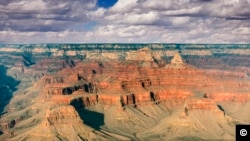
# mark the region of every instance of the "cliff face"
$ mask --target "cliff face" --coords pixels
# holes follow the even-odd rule
[[[212,112],[216,115],[222,117],[225,115],[225,114],[222,108],[220,107],[211,99],[206,98],[202,99],[192,98],[193,99],[188,99],[185,101],[184,108],[184,112],[187,117],[189,113],[189,112],[193,110],[207,110]]]
[[[239,89],[243,92],[248,90],[249,82],[238,82],[242,77],[246,77],[233,72],[221,72],[220,70],[204,71],[197,68],[185,62],[179,53],[175,53],[175,54],[169,63],[162,67],[157,64],[157,60],[154,60],[154,56],[148,48],[131,53],[134,54],[134,58],[129,57],[125,62],[116,61],[92,62],[78,63],[75,67],[63,69],[56,74],[49,76],[45,76],[39,81],[40,85],[45,87],[43,94],[47,101],[52,101],[58,103],[70,104],[76,97],[81,99],[82,106],[89,106],[98,104],[107,105],[116,105],[121,107],[125,107],[131,105],[136,107],[138,106],[142,106],[148,103],[164,103],[168,107],[173,107],[181,104],[192,96],[197,96],[197,91],[204,94],[199,96],[210,98],[216,102],[223,101],[248,102],[248,94],[243,93],[239,94],[234,91]],[[202,100],[197,105],[194,101],[194,106],[200,107],[200,109],[210,109],[209,101],[203,100],[204,104],[199,104]],[[142,54],[147,55],[146,60],[135,59],[142,55]],[[140,65],[145,62],[148,64],[156,64],[156,66],[148,65]],[[188,110],[193,109],[189,104]],[[226,80],[221,79],[221,74]],[[225,94],[229,92],[230,94]]]
[[[57,107],[51,110],[49,110],[46,112],[46,116],[47,122],[45,120],[45,124],[47,124],[47,126],[58,124],[80,124],[84,122],[80,119],[80,118],[78,114],[73,107],[69,106],[60,106],[62,107]]]
[[[17,134],[13,133],[11,140],[24,140],[22,139],[29,140],[42,140],[68,140],[68,139],[77,141],[86,140],[106,140],[110,139],[110,137],[102,133],[97,131],[93,132],[93,130],[85,125],[84,125],[82,120],[77,112],[73,106],[68,105],[64,105],[62,106],[58,106],[47,110],[45,115],[43,115],[43,120],[32,129],[27,131],[22,134]]]
[[[181,45],[177,46],[148,44],[136,45],[126,49],[126,45],[110,45],[105,48],[100,45],[87,45],[55,47],[44,44],[40,47],[30,46],[32,51],[34,64],[25,65],[23,51],[27,49],[23,46],[18,47],[14,46],[1,48],[1,51],[11,56],[19,56],[20,61],[9,65],[8,74],[21,81],[20,88],[10,103],[0,122],[3,135],[10,135],[11,140],[30,139],[34,138],[42,140],[93,140],[114,139],[121,140],[152,139],[157,136],[159,140],[175,139],[180,135],[199,137],[201,139],[222,139],[221,134],[226,138],[232,139],[234,134],[232,125],[236,122],[236,117],[242,114],[236,110],[246,110],[250,101],[249,92],[250,82],[248,78],[250,70],[246,63],[236,63],[248,58],[248,55],[241,55],[233,59],[228,54],[240,53],[238,49],[232,46],[222,45],[225,50],[223,53],[217,46],[203,45]],[[208,121],[219,133],[215,133],[206,127],[205,121]],[[244,118],[240,118],[238,122],[249,122],[249,113],[245,112]],[[232,103],[239,106],[245,105],[245,109],[233,108],[226,103]],[[243,50],[247,51],[248,45],[243,45]],[[32,125],[28,131],[27,123]],[[33,125],[32,120],[38,122]],[[205,135],[205,130],[210,135]]]
[[[177,68],[181,68],[185,67],[185,65],[179,53],[175,53],[172,60],[171,59],[171,63],[168,65],[167,66],[167,67],[176,69]]]
[[[212,99],[217,102],[234,102],[245,103],[250,101],[250,94],[248,93],[212,93],[214,94],[209,94],[205,96],[208,97]]]

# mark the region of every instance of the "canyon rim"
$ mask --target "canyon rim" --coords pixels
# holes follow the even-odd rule
[[[235,124],[250,124],[250,81],[249,77],[250,71],[249,63],[250,49],[250,44],[9,44],[0,46],[1,70],[1,106],[5,108],[1,109],[0,132],[0,140],[42,140],[173,140],[235,140]]]

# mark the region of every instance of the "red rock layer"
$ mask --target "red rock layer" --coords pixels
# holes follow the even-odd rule
[[[224,112],[223,109],[219,109],[218,105],[211,99],[207,98],[190,98],[192,99],[188,99],[185,101],[184,110],[185,114],[188,115],[189,111],[196,110],[208,110],[213,112],[217,115],[220,116],[224,116]]]
[[[96,103],[100,103],[106,105],[119,105],[123,106],[128,105],[139,105],[150,102],[152,103],[162,102],[171,100],[174,104],[180,104],[193,95],[198,91],[208,94],[207,96],[216,101],[223,100],[224,99],[212,94],[211,93],[219,92],[223,93],[227,91],[229,92],[235,90],[247,91],[250,83],[244,82],[239,82],[240,77],[231,76],[231,73],[221,73],[217,76],[213,74],[213,76],[185,63],[179,55],[175,55],[171,63],[165,67],[152,67],[153,61],[140,61],[110,62],[91,62],[79,63],[74,67],[70,68],[66,68],[58,72],[57,74],[49,76],[44,76],[39,83],[44,89],[43,93],[47,99],[60,103],[69,103],[73,99],[75,95],[82,98],[82,102],[84,106],[92,105]],[[243,95],[235,96],[229,96],[225,95],[224,100],[228,100],[233,99],[238,102],[249,101],[249,98]],[[55,97],[55,95],[63,95],[59,98]],[[222,77],[227,76],[225,81]],[[64,95],[69,95],[64,97]]]
[[[48,110],[46,114],[46,117],[47,119],[49,121],[44,123],[48,125],[59,124],[76,124],[83,123],[83,122],[80,118],[77,112],[73,107],[69,106],[59,106],[61,107],[57,107],[51,110]]]
[[[240,102],[242,103],[250,101],[250,94],[248,93],[243,94],[239,93],[217,93],[213,94],[207,94],[204,96],[212,99],[217,102],[225,101],[228,102],[226,101],[236,102]]]

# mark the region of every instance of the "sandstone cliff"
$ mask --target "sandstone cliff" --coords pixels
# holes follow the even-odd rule
[[[109,45],[105,48],[101,45],[67,45],[60,47],[44,45],[40,47],[31,46],[31,50],[35,56],[34,64],[26,67],[22,61],[11,64],[8,74],[13,76],[21,82],[15,95],[6,109],[6,114],[1,117],[0,126],[1,135],[0,139],[21,140],[70,140],[151,140],[155,139],[164,140],[168,139],[179,140],[191,139],[223,140],[234,138],[234,123],[249,123],[249,89],[250,83],[248,79],[250,72],[248,61],[248,56],[231,56],[227,54],[243,54],[243,52],[231,46],[223,45],[225,51],[213,45],[175,45],[141,44],[125,48],[130,45]],[[25,50],[25,46],[0,48],[4,52],[8,52],[10,56],[19,56]],[[247,51],[247,46],[241,50]],[[2,62],[7,61],[2,58]]]

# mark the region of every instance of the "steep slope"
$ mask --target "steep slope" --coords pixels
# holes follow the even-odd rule
[[[108,136],[100,132],[94,130],[84,125],[78,114],[72,106],[65,105],[63,106],[56,107],[54,108],[46,111],[46,115],[42,119],[42,120],[38,125],[31,129],[11,139],[12,140],[44,140],[52,140],[56,141],[65,140],[74,140],[78,141],[83,140],[108,140]]]
[[[53,51],[53,57],[48,57],[36,60],[34,64],[28,67],[23,66],[19,61],[9,70],[9,74],[13,75],[17,79],[21,80],[17,93],[12,99],[7,109],[7,113],[2,116],[0,122],[0,140],[93,140],[234,140],[235,132],[234,133],[235,124],[250,124],[250,119],[249,106],[250,96],[249,92],[250,82],[248,76],[250,68],[241,68],[242,72],[212,69],[210,70],[200,68],[191,64],[192,62],[206,63],[206,57],[190,57],[191,51],[187,48],[180,50],[175,48],[171,50],[152,50],[148,47],[130,51],[121,51],[118,53],[102,49],[94,48],[93,51],[87,50],[82,51],[65,47],[65,52],[59,49]],[[225,62],[215,57],[207,62],[220,66]],[[86,58],[77,58],[77,52],[86,55]],[[187,58],[192,58],[187,61],[184,60]],[[237,66],[232,70],[237,70]],[[234,59],[233,64],[237,63]]]
[[[161,120],[157,125],[150,129],[140,134],[139,133],[140,138],[147,139],[170,140],[176,140],[181,139],[185,140],[189,139],[208,140],[232,140],[235,135],[234,128],[234,124],[231,117],[224,115],[223,111],[220,110],[214,102],[208,99],[188,99],[185,103],[184,107],[180,108],[170,115]],[[187,109],[187,105],[193,105]]]

